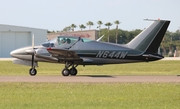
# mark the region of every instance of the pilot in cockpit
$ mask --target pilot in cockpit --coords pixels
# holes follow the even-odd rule
[[[70,44],[71,42],[72,41],[68,38],[66,41],[66,44]]]
[[[61,44],[65,44],[66,43],[66,39],[64,38],[61,39]]]
[[[58,38],[58,44],[61,45],[71,44],[72,43],[70,38],[60,37],[62,38]]]

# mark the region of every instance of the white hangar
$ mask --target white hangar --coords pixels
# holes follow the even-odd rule
[[[0,24],[0,58],[7,58],[11,57],[10,54],[11,51],[18,48],[27,46],[31,46],[32,40],[32,34],[34,34],[34,41],[35,45],[39,45],[43,42],[46,41],[47,37],[47,30],[45,29],[41,29],[33,28],[18,26],[6,25]]]

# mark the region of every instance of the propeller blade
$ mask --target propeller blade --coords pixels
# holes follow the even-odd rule
[[[32,34],[32,47],[34,50],[34,34]]]

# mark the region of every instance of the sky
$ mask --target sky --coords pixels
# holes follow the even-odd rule
[[[119,28],[130,31],[137,29],[144,29],[152,23],[151,21],[144,21],[143,19],[149,18],[150,19],[157,19],[159,18],[165,20],[170,20],[171,23],[168,29],[169,31],[174,32],[180,28],[180,0],[0,0],[0,24],[14,25],[19,26],[31,27],[36,28],[47,29],[51,31],[53,30],[57,31],[58,30],[62,30],[66,27],[72,24],[76,24],[78,27],[74,30],[80,30],[79,25],[84,24],[85,26],[88,21],[92,21],[95,25],[90,28],[93,29],[97,29],[97,23],[99,20],[103,22],[102,28],[108,28],[104,24],[108,22],[114,23],[114,21],[118,20],[121,22]],[[110,28],[113,29],[117,25],[113,24]],[[87,26],[86,30],[90,29]]]

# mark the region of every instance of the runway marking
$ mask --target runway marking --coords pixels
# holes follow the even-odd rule
[[[60,82],[65,82],[69,83],[73,82],[78,83],[115,83],[113,82],[120,83],[180,83],[180,76],[121,76],[97,75],[82,75],[78,76],[71,76],[67,77],[59,76],[0,76],[0,82],[53,82],[51,83]]]

